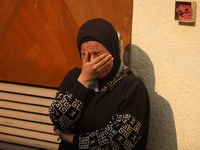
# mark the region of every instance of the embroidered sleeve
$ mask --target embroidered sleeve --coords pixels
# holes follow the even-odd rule
[[[82,110],[84,103],[77,99],[71,94],[68,92],[64,93],[64,94],[58,91],[54,100],[49,109],[49,114],[50,118],[55,126],[59,129],[64,130],[64,131],[67,130],[73,129],[75,125],[79,119],[81,115]]]
[[[114,117],[112,119],[106,127],[99,130],[97,130],[93,132],[83,133],[79,135],[79,141],[78,145],[79,149],[117,149],[115,150],[123,149],[130,150],[134,148],[136,143],[140,139],[139,130],[140,132],[141,123],[135,119],[135,117],[129,114],[126,114],[122,115],[117,115]]]

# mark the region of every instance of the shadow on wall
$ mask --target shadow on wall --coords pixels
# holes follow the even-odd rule
[[[151,110],[150,113],[150,121],[149,136],[147,150],[177,150],[177,142],[175,126],[173,114],[171,107],[167,100],[155,92],[155,80],[154,67],[148,55],[137,46],[136,45],[132,45],[130,49],[129,56],[129,62],[125,62],[129,66],[136,76],[139,76],[144,82],[148,90],[149,95],[150,99],[150,106]],[[125,53],[125,56],[123,60],[127,60],[127,53]]]

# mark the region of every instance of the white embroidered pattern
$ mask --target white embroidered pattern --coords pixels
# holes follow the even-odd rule
[[[76,123],[79,119],[81,115],[84,104],[84,103],[78,100],[71,94],[67,92],[64,94],[59,91],[56,94],[55,100],[54,100],[49,109],[49,115],[53,123],[58,129],[65,130],[73,129]]]
[[[82,149],[91,149],[89,150],[98,149],[117,150],[121,149],[130,150],[134,148],[136,143],[140,138],[139,131],[141,127],[141,123],[135,119],[136,118],[129,114],[124,114],[122,115],[117,115],[114,117],[112,117],[112,119],[106,127],[101,129],[102,130],[97,130],[94,132],[81,134],[79,137],[79,148]]]

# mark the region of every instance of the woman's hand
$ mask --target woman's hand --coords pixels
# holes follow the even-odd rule
[[[112,67],[111,63],[113,60],[114,59],[111,54],[109,54],[105,53],[101,55],[90,61],[90,57],[88,52],[85,52],[85,54],[82,61],[82,71],[78,79],[78,81],[82,83],[86,88],[88,88],[91,81],[96,78],[101,74],[107,70],[111,70]]]
[[[60,131],[59,129],[60,135],[60,137],[65,141],[71,144],[73,144],[73,142],[74,134],[70,131]],[[58,129],[54,126],[53,131],[54,129],[54,132]]]
[[[74,134],[70,131],[60,131],[60,135],[63,140],[71,144],[73,144],[73,142]]]

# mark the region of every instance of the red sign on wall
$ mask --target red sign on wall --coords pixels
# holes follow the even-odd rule
[[[184,2],[176,1],[175,10],[175,20],[178,20],[180,22],[195,22],[195,2]]]

